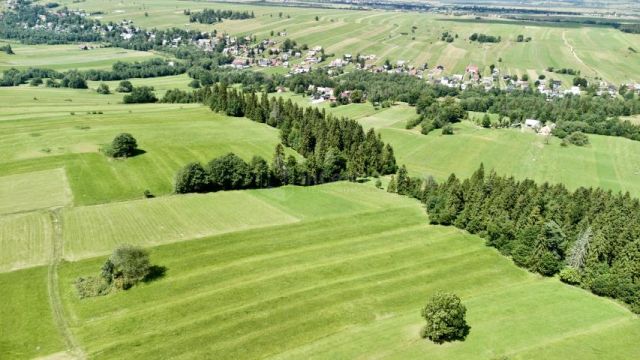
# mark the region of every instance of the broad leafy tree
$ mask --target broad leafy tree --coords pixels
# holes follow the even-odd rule
[[[453,293],[437,292],[428,300],[427,304],[422,310],[422,317],[428,322],[423,329],[421,334],[423,338],[427,338],[437,343],[442,343],[446,341],[461,340],[465,338],[469,331],[469,327],[466,322],[466,308],[461,302],[460,298]]]

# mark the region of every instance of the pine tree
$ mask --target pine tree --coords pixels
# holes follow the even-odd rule
[[[397,189],[395,177],[396,176],[392,175],[389,183],[387,187],[387,192],[392,193],[396,193],[397,191]]]
[[[271,165],[272,177],[276,185],[285,184],[287,180],[287,176],[284,147],[281,145],[283,144],[278,144],[275,149],[273,160]]]

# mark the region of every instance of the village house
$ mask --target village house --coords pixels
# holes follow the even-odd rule
[[[541,121],[534,119],[526,119],[524,124],[525,126],[525,128],[533,129],[537,131],[542,127],[542,125]]]
[[[329,63],[329,67],[342,67],[346,65],[348,63],[342,59],[338,59],[340,58],[332,60],[330,64]]]
[[[471,65],[471,64],[466,67],[465,72],[471,74],[477,74],[479,73],[479,69],[477,65]]]
[[[231,65],[233,67],[237,69],[243,69],[248,67],[248,61],[245,59],[237,58],[235,59],[234,59]]]

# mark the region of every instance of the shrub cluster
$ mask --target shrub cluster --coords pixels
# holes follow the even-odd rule
[[[133,87],[130,93],[123,97],[123,101],[125,104],[144,103],[154,103],[158,101],[157,97],[155,96],[153,87],[145,86],[140,86],[138,87]]]
[[[193,22],[197,22],[203,24],[212,24],[220,22],[224,19],[236,20],[254,18],[255,16],[253,12],[243,11],[223,10],[205,9],[199,12],[194,12],[187,10],[184,13],[189,16],[189,21],[193,23]]]
[[[141,281],[145,280],[150,274],[152,267],[150,263],[148,252],[142,248],[126,245],[116,248],[103,265],[99,276],[79,277],[74,284],[80,298],[100,296],[106,295],[113,291],[122,290],[126,290],[134,286]]]

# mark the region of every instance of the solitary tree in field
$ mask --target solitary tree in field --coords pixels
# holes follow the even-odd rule
[[[464,339],[468,333],[469,329],[465,319],[466,312],[466,308],[461,302],[460,298],[453,293],[438,292],[429,299],[427,304],[422,310],[422,317],[424,317],[427,323],[422,330],[421,337],[428,338],[436,343]]]
[[[127,289],[141,281],[148,275],[151,267],[148,252],[141,248],[127,245],[123,245],[115,250],[103,266],[101,275],[107,282],[112,284],[119,289]]]
[[[135,154],[137,147],[137,142],[135,138],[131,134],[127,133],[121,133],[114,138],[111,145],[110,154],[113,157],[129,157]]]

